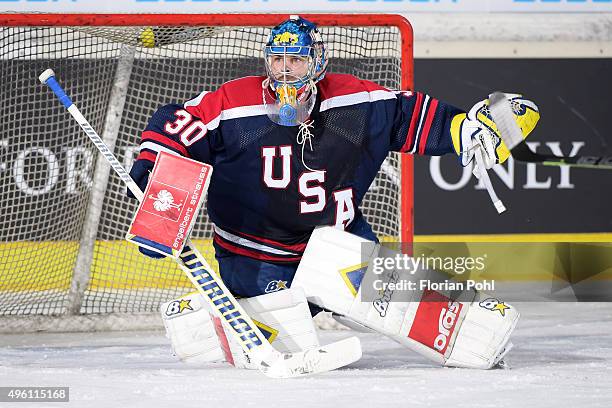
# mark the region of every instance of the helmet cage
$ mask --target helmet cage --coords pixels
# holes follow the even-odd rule
[[[324,69],[322,62],[322,54],[319,46],[281,46],[275,45],[273,46],[266,46],[264,50],[266,70],[272,88],[275,89],[279,86],[285,84],[291,85],[301,90],[304,86],[318,82]],[[307,65],[307,69],[303,75],[294,75],[287,67],[287,59],[291,57],[300,57],[305,58]],[[281,56],[286,67],[280,72],[273,72],[272,62],[274,56]]]

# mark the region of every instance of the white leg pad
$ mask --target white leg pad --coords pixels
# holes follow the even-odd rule
[[[291,288],[303,287],[309,301],[328,310],[343,315],[361,325],[388,336],[401,344],[442,365],[486,369],[496,365],[510,348],[509,337],[519,318],[519,314],[514,307],[484,294],[473,291],[464,292],[461,301],[452,301],[449,293],[426,290],[384,290],[373,300],[361,301],[363,275],[372,273],[371,263],[378,256],[380,247],[373,244],[361,246],[369,241],[330,227],[321,227],[314,231],[303,256]],[[435,271],[419,270],[414,274],[393,270],[378,276],[385,283],[413,280],[439,279],[440,273]]]
[[[231,335],[227,335],[220,320],[210,316],[201,295],[194,293],[164,304],[161,309],[167,334],[172,343],[174,353],[183,361],[194,362],[205,362],[225,360],[239,368],[256,368]],[[300,289],[288,289],[251,298],[240,299],[239,302],[274,347],[280,352],[293,352],[318,347],[319,342],[314,323],[310,313],[304,292]],[[190,300],[190,304],[201,306],[196,310],[189,310],[185,307],[178,313],[180,301]]]
[[[173,352],[180,360],[189,363],[204,363],[224,360],[224,356],[210,315],[202,297],[199,293],[194,292],[162,304],[160,310],[162,318],[166,331],[166,335],[170,340]]]
[[[500,362],[500,361],[513,346],[509,339],[511,334],[519,320],[520,314],[514,307],[489,296],[484,293],[479,293],[479,297],[470,304],[453,346],[452,351],[445,363],[448,366],[488,369]]]

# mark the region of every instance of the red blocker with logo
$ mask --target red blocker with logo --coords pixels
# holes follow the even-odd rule
[[[183,157],[161,152],[157,156],[155,164],[142,200],[126,236],[127,240],[150,250],[175,258],[179,256],[193,227],[203,201],[204,195],[208,188],[212,172],[212,166]]]

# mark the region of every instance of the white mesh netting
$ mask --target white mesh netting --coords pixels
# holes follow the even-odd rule
[[[38,82],[37,76],[47,68],[53,68],[63,86],[92,125],[102,135],[112,127],[118,128],[114,152],[129,170],[136,154],[140,133],[156,108],[171,101],[181,102],[236,77],[264,73],[261,49],[268,33],[268,28],[152,27],[0,27],[0,60],[3,76],[0,88],[0,320],[3,331],[66,329],[103,329],[124,326],[115,323],[118,316],[126,316],[135,328],[142,313],[154,313],[162,302],[192,290],[191,283],[171,260],[154,261],[140,255],[135,246],[122,240],[136,208],[135,201],[126,199],[124,186],[115,174],[96,176],[97,151],[52,93]],[[330,71],[351,73],[393,89],[401,89],[400,34],[394,27],[321,27],[330,57]],[[398,238],[400,225],[400,160],[394,155],[389,157],[361,207],[380,236]],[[203,212],[191,236],[212,263],[211,226]],[[130,79],[124,90],[124,101],[110,95],[120,70]],[[72,315],[72,319],[51,320],[40,316],[61,316]],[[99,217],[90,207],[102,207]],[[96,325],[105,316],[112,316],[104,323]],[[83,230],[87,222],[93,233]],[[124,102],[123,110],[116,110]]]

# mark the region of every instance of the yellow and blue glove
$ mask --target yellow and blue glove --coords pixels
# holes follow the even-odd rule
[[[461,159],[462,166],[466,166],[474,160],[476,150],[479,146],[483,154],[485,168],[489,169],[495,164],[505,162],[510,155],[510,151],[503,142],[489,110],[489,100],[485,99],[474,105],[469,112],[456,115],[451,121],[451,135],[454,149]],[[535,127],[540,117],[539,110],[535,103],[522,97],[518,94],[505,94],[511,104],[515,119],[521,130],[525,139]],[[476,162],[473,174],[479,175]]]

